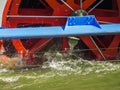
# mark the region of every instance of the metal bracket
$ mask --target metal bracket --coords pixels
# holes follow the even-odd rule
[[[91,25],[101,29],[100,25],[99,24],[94,15],[90,15],[86,16],[71,16],[67,18],[66,24],[64,28],[62,29],[66,30],[70,30],[66,27],[74,26],[85,25]]]

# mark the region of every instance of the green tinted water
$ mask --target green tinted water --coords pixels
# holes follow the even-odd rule
[[[106,89],[113,90],[120,90],[120,65],[115,63],[101,62],[97,62],[91,61],[93,62],[88,61],[78,60],[71,60],[67,61],[63,60],[58,60],[54,59],[53,61],[46,62],[44,65],[38,68],[30,69],[11,70],[3,69],[1,67],[0,72],[0,90],[108,90]]]

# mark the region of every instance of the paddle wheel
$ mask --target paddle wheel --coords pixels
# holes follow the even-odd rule
[[[82,17],[90,15],[95,15],[97,20],[98,20],[99,24],[107,24],[120,23],[120,1],[118,0],[5,0],[1,0],[5,2],[5,6],[3,11],[2,20],[2,27],[9,28],[20,28],[18,29],[25,28],[46,27],[50,27],[54,26],[55,27],[59,26],[63,26],[67,23],[66,22],[68,16],[76,16],[76,17],[80,16]],[[68,37],[63,34],[62,37],[57,37],[57,34],[53,37],[42,37],[38,38],[32,37],[26,39],[26,38],[22,39],[20,38],[9,40],[0,40],[1,46],[4,46],[7,55],[8,54],[10,55],[8,56],[13,56],[9,54],[9,53],[13,54],[14,53],[22,53],[22,56],[25,57],[30,53],[29,58],[30,64],[34,57],[33,53],[41,53],[45,51],[48,51],[53,45],[52,51],[60,51],[63,53],[68,53],[71,48],[70,43],[70,39],[77,42],[78,43],[73,46],[73,50],[77,51],[77,55],[79,53],[84,53],[84,57],[82,57],[86,59],[103,60],[111,60],[118,59],[119,57],[120,34],[113,34],[105,32],[109,35],[101,35],[97,34],[93,35],[78,35],[73,37],[69,36]],[[86,57],[87,54],[87,59]]]

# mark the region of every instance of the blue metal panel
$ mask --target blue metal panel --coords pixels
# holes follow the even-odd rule
[[[36,27],[32,28],[34,27],[24,28],[13,28],[3,29],[5,28],[0,29],[0,39],[14,39],[23,38],[21,39],[28,38],[36,38],[53,37],[60,37],[71,36],[90,35],[106,35],[110,34],[112,35],[116,34],[120,34],[120,24],[105,24],[99,25],[94,16],[89,16],[77,17],[71,16],[70,18],[69,16],[66,22],[66,25],[65,26],[61,26],[45,27]]]
[[[110,35],[116,34],[120,34],[120,24],[108,24],[103,25],[99,25],[101,26],[101,29],[93,26],[92,25],[88,25],[74,26],[69,26],[69,28],[66,28],[70,30],[62,30],[64,29],[60,26],[54,27],[45,27],[29,28],[17,28],[5,29],[1,29],[0,32],[0,39],[8,39],[23,38],[36,38],[51,37],[59,37],[68,36],[79,35],[77,36],[82,35],[105,35],[112,34]]]

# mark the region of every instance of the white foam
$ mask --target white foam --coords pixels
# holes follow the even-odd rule
[[[3,78],[5,77],[1,78],[2,81],[10,83],[12,82],[16,82],[19,78],[19,76],[15,76],[17,77],[7,77]]]
[[[68,73],[68,74],[72,74],[74,71],[74,74],[80,74],[81,72],[81,75],[86,75],[92,72],[96,73],[100,73],[101,72],[105,73],[117,70],[120,68],[120,65],[108,62],[100,62],[94,61],[80,60],[82,59],[78,60],[70,60],[68,61],[64,60],[60,60],[54,59],[44,64],[42,68],[51,68],[49,69],[58,71],[57,74],[61,76],[62,76],[61,73],[62,71],[64,75],[65,74],[64,71]]]
[[[0,73],[4,73],[9,71],[8,70],[4,68],[2,69],[0,69]]]

